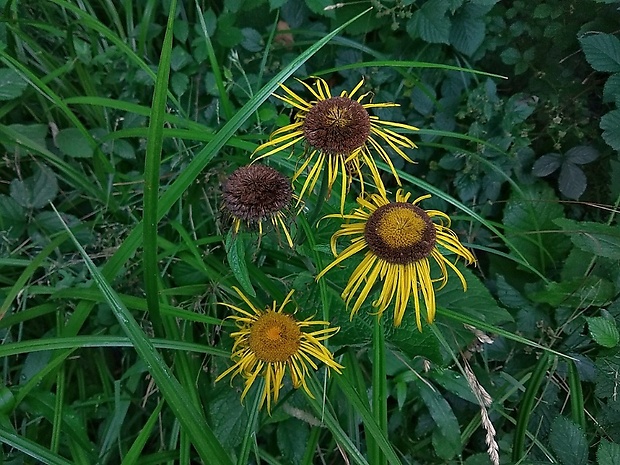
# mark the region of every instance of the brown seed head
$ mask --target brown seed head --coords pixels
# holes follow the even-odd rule
[[[370,116],[362,104],[347,97],[334,97],[316,103],[309,111],[305,117],[303,128],[304,135],[309,144],[315,148],[331,155],[348,155],[364,145],[370,133]]]
[[[231,214],[236,218],[250,222],[259,222],[289,205],[292,199],[292,190],[289,179],[274,169],[260,164],[255,164],[241,167],[234,171],[223,186],[223,196],[224,204]]]

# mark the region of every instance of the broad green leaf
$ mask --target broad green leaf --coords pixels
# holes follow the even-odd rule
[[[25,139],[35,142],[37,146],[45,147],[46,142],[45,141],[48,131],[48,126],[44,124],[30,124],[26,125],[20,124],[13,124],[6,127],[15,133],[17,138],[21,139],[22,134]],[[17,151],[17,147],[14,143],[3,141],[2,143],[9,152]]]
[[[610,442],[606,439],[602,438],[597,451],[597,465],[616,465],[620,463],[620,444]]]
[[[0,68],[0,101],[10,100],[21,96],[25,89],[27,88],[28,84],[15,70],[7,68]]]
[[[620,231],[617,226],[612,226],[600,223],[590,222],[580,222],[573,220],[559,218],[553,222],[561,227],[569,236],[575,246],[584,251],[589,252],[595,255],[615,260],[620,260]]]
[[[62,130],[57,134],[55,139],[57,146],[64,154],[73,158],[89,158],[93,156],[94,151],[89,141],[78,128],[68,128]]]
[[[256,296],[256,293],[252,286],[246,261],[246,251],[244,242],[241,236],[233,233],[231,228],[226,238],[226,249],[228,261],[231,270],[244,291],[254,297]]]
[[[445,287],[436,293],[436,297],[437,305],[457,313],[467,315],[489,324],[496,325],[514,320],[508,311],[498,306],[497,302],[492,296],[487,288],[473,272],[463,266],[459,266],[459,269],[463,275],[467,283],[467,291],[464,291],[459,279],[454,273],[450,273],[448,282]]]
[[[55,198],[58,192],[58,185],[56,177],[53,171],[44,165],[37,165],[33,175],[23,180],[14,179],[10,185],[10,195],[18,204],[25,208],[34,209],[42,208]]]
[[[600,156],[599,151],[595,148],[591,146],[575,146],[570,149],[565,153],[565,157],[567,161],[577,164],[586,164],[591,162],[595,160]]]
[[[541,177],[547,176],[557,170],[561,165],[561,155],[557,153],[549,153],[542,156],[536,160],[532,168],[532,174],[536,176]]]
[[[558,183],[560,192],[567,198],[577,200],[584,192],[587,186],[587,179],[582,169],[573,163],[566,161],[562,164]]]
[[[564,210],[552,189],[547,185],[541,183],[522,187],[522,194],[516,192],[512,193],[505,207],[503,219],[506,237],[514,249],[519,251],[528,262],[540,271],[545,271],[550,264],[555,264],[563,258],[568,249],[569,242],[562,234],[553,232],[557,227],[552,220],[564,217]]]
[[[422,400],[426,406],[431,416],[437,425],[440,436],[437,440],[433,439],[433,445],[438,456],[446,460],[451,458],[460,453],[461,450],[460,429],[458,422],[450,405],[437,390],[423,382],[419,382],[415,384],[419,390]]]
[[[430,0],[424,3],[420,9],[415,12],[407,24],[407,31],[412,38],[420,37],[425,41],[431,43],[449,43],[449,38],[451,25],[451,21],[446,15],[449,6],[447,0]]]
[[[612,73],[620,71],[620,40],[612,34],[598,33],[580,37],[579,41],[585,54],[586,59],[595,70],[603,72],[610,72]]]
[[[608,103],[615,102],[620,96],[620,73],[617,73],[610,76],[607,80],[604,86],[603,91],[603,102]]]
[[[584,432],[570,419],[559,415],[553,422],[551,426],[551,431],[549,435],[549,440],[551,447],[560,461],[562,465],[586,465],[588,457],[588,444]]]
[[[485,37],[485,32],[486,26],[483,19],[471,13],[469,8],[466,5],[463,9],[459,10],[452,20],[452,25],[450,31],[449,38],[450,44],[459,51],[467,55],[473,55],[483,42]]]
[[[534,302],[546,303],[555,307],[560,306],[565,306],[579,308],[586,308],[592,306],[602,306],[608,304],[614,296],[615,290],[614,285],[607,280],[592,275],[586,277],[563,281],[559,283],[551,282],[542,290],[530,293],[529,296]]]
[[[588,328],[591,336],[597,344],[607,348],[612,348],[617,346],[620,341],[620,334],[614,321],[603,317],[585,317],[588,324]]]
[[[599,126],[603,131],[602,136],[606,143],[616,150],[620,152],[620,110],[617,109],[607,113],[602,117]]]

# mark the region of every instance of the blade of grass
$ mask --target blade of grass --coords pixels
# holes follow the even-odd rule
[[[30,263],[23,271],[22,273],[8,292],[3,303],[0,307],[0,320],[1,320],[19,293],[22,292],[28,281],[35,272],[53,251],[69,237],[65,233],[57,237],[44,247],[41,251]]]
[[[152,323],[155,334],[161,336],[165,334],[159,306],[159,281],[160,277],[157,253],[158,222],[157,209],[159,194],[160,166],[163,138],[164,115],[166,111],[167,93],[170,71],[174,18],[176,10],[176,0],[171,0],[166,30],[159,63],[149,121],[144,174],[145,179],[143,201],[144,208],[143,217],[143,268],[146,298]]]
[[[571,405],[571,413],[573,421],[582,428],[583,431],[586,431],[586,424],[583,392],[579,373],[576,364],[572,359],[568,363],[569,372],[568,373],[568,377],[569,393]]]
[[[265,383],[264,378],[261,378],[255,393],[251,407],[249,409],[249,416],[244,433],[240,452],[237,461],[237,465],[244,465],[249,463],[249,456],[253,441],[257,433],[257,422],[260,411],[259,407],[261,398],[265,389]]]
[[[121,465],[135,465],[141,457],[144,448],[152,432],[155,425],[159,418],[160,413],[164,404],[163,398],[158,404],[149,417],[142,428],[139,434],[133,442],[129,450],[122,460]]]
[[[374,317],[372,348],[373,346],[372,382],[372,412],[375,422],[379,427],[384,438],[388,438],[387,423],[387,387],[384,328],[379,317]],[[378,465],[387,464],[387,458],[372,436],[368,435],[368,443],[370,462]]]
[[[0,423],[0,442],[7,444],[7,445],[20,451],[27,456],[32,458],[43,464],[50,465],[73,465],[73,463],[43,447],[37,443],[18,434],[13,430],[6,416]]]
[[[202,30],[206,46],[209,62],[211,66],[211,71],[213,72],[217,89],[226,120],[230,120],[233,114],[233,109],[229,99],[223,82],[222,75],[210,37],[199,2],[195,0],[196,9],[196,13],[199,19],[201,30]]]
[[[381,450],[389,463],[393,465],[400,465],[401,462],[392,447],[387,436],[385,436],[379,425],[375,420],[368,408],[367,403],[353,387],[348,379],[343,376],[335,376],[334,379],[337,385],[344,394],[349,402],[353,405],[363,422],[365,430],[373,439]]]
[[[537,395],[546,376],[554,361],[554,357],[551,357],[547,352],[543,352],[532,373],[532,376],[529,381],[524,395],[519,406],[517,421],[513,440],[512,459],[514,462],[518,462],[524,458],[525,454],[525,438],[530,418],[535,406]]]
[[[201,413],[191,408],[193,403],[184,387],[178,381],[151,342],[145,335],[141,328],[102,274],[95,265],[52,204],[51,205],[59,219],[70,236],[89,270],[96,284],[104,295],[108,304],[112,309],[122,329],[130,339],[139,356],[145,363],[150,373],[174,414],[190,437],[195,448],[203,461],[207,463],[213,461],[222,465],[232,465],[231,461]]]

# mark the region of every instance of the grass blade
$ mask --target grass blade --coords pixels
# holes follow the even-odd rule
[[[130,339],[139,356],[145,363],[149,372],[157,384],[163,396],[188,435],[201,458],[206,463],[214,462],[223,465],[233,465],[230,459],[201,414],[191,407],[193,403],[186,391],[173,374],[151,342],[145,335],[139,325],[100,271],[95,265],[52,204],[54,210],[76,246],[94,280],[112,309],[121,327]]]

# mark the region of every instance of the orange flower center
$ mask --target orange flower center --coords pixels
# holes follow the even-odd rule
[[[267,312],[257,318],[250,329],[249,344],[251,351],[255,354],[258,359],[267,363],[284,362],[288,360],[291,356],[298,352],[301,344],[301,331],[297,322],[291,315],[279,313],[272,310],[267,310]]]

